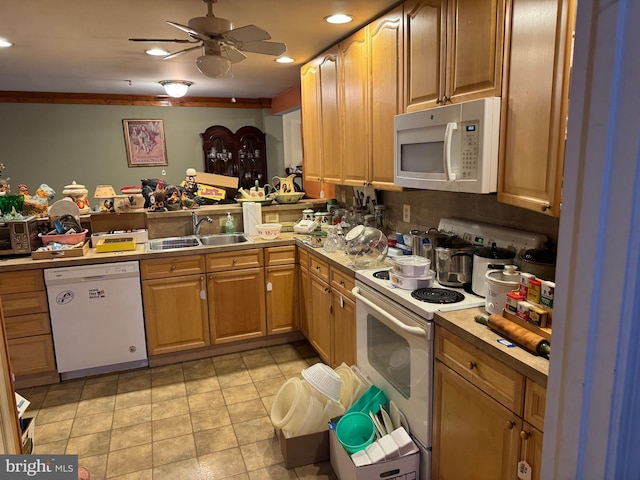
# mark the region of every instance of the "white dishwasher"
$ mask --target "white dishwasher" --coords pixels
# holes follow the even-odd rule
[[[44,274],[49,305],[57,369],[63,379],[147,366],[147,356],[139,268],[138,261],[45,269]]]

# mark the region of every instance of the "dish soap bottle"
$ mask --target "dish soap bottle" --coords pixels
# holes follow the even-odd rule
[[[235,233],[235,222],[233,218],[230,214],[231,213],[227,213],[227,216],[225,224],[225,231],[227,234],[231,234]]]

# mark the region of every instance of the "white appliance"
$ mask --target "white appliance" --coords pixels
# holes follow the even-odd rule
[[[423,189],[453,191],[471,193],[487,193],[496,192],[499,143],[500,117],[500,97],[493,97],[454,104],[395,116],[395,125],[394,184],[399,186]]]
[[[413,291],[400,289],[392,285],[386,269],[356,270],[356,284],[352,292],[356,300],[357,366],[369,381],[383,390],[403,414],[409,426],[410,434],[421,452],[420,480],[431,479],[431,448],[434,326],[432,319],[436,311],[454,310],[484,305],[484,299],[459,289],[444,288],[436,282],[433,288],[427,289],[426,298],[454,299],[458,301],[449,304],[427,303],[417,298]]]
[[[63,379],[140,367],[148,365],[142,305],[140,278],[138,261],[46,269],[44,273],[50,313],[57,368]]]

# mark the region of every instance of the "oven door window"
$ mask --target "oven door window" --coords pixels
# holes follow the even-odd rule
[[[409,343],[404,337],[381,322],[374,315],[368,314],[367,319],[367,356],[369,364],[381,375],[399,392],[407,399],[411,397],[411,347]]]

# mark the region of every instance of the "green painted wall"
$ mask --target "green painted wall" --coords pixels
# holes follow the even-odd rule
[[[167,183],[179,183],[184,179],[186,169],[192,167],[204,172],[204,160],[200,135],[211,125],[223,125],[235,132],[239,128],[246,125],[254,126],[266,133],[268,178],[284,172],[281,116],[272,116],[269,109],[214,108],[194,107],[155,107],[0,103],[0,161],[7,165],[1,177],[9,177],[13,193],[17,192],[19,183],[27,184],[32,195],[41,183],[46,183],[56,191],[56,199],[62,198],[63,187],[74,180],[86,185],[91,196],[97,184],[112,184],[117,191],[121,186],[139,184],[142,178],[160,178],[162,169],[167,170],[164,178]],[[164,122],[168,167],[128,167],[122,123],[122,119],[162,119]]]

